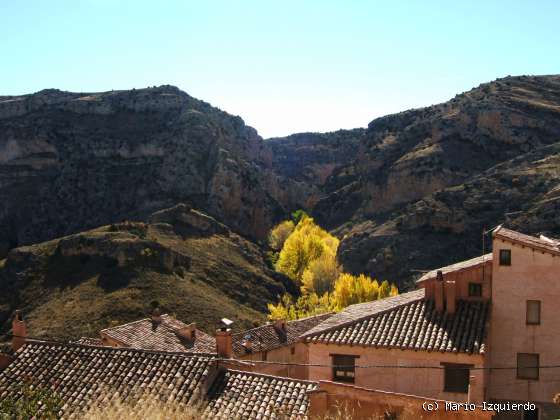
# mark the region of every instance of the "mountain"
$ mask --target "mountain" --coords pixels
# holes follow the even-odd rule
[[[264,140],[241,120],[169,86],[137,90],[84,94],[50,90],[18,97],[0,97],[0,260],[10,249],[53,239],[125,220],[146,221],[153,212],[185,202],[211,216],[245,239],[261,243],[271,226],[297,208],[305,208],[317,221],[341,239],[338,258],[347,271],[367,273],[397,282],[406,288],[418,272],[482,253],[482,230],[503,223],[528,233],[560,234],[559,206],[558,147],[560,140],[560,76],[523,76],[498,79],[456,96],[448,102],[374,119],[366,129],[342,130],[331,133],[301,133],[282,138]]]
[[[253,128],[245,126],[241,118],[230,115],[171,86],[163,86],[145,89],[96,93],[72,93],[49,89],[30,95],[0,98],[0,250],[0,259],[9,249],[22,245],[27,245],[126,219],[141,220],[154,211],[175,205],[179,202],[187,202],[227,223],[234,230],[252,239],[263,239],[272,223],[288,210],[300,207],[304,196],[289,180],[278,180],[272,170],[272,154]]]
[[[150,216],[148,222],[130,222],[116,223],[42,243],[19,247],[10,251],[7,258],[0,262],[0,335],[9,331],[11,313],[17,308],[22,309],[30,329],[29,335],[62,339],[73,339],[83,336],[97,336],[99,329],[148,316],[156,302],[166,312],[172,313],[185,322],[196,322],[202,329],[212,333],[221,318],[226,317],[234,320],[236,329],[251,327],[254,322],[264,322],[267,303],[287,291],[295,292],[290,280],[267,268],[260,247],[241,237],[213,218],[184,204],[180,204],[168,209],[159,211]]]
[[[504,223],[528,233],[560,234],[559,202],[560,180],[559,174],[560,120],[560,76],[509,77],[481,85],[442,104],[392,115],[373,120],[360,140],[359,151],[351,163],[337,168],[322,187],[323,194],[312,210],[317,220],[341,237],[338,258],[347,270],[358,272],[363,271],[402,282],[410,281],[418,270],[431,268],[464,258],[480,255],[482,251],[482,229]]]

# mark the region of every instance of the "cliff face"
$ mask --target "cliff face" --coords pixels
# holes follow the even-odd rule
[[[338,258],[348,271],[365,272],[403,282],[412,278],[416,269],[426,269],[481,253],[481,229],[505,222],[528,233],[560,234],[558,216],[559,192],[557,147],[560,141],[560,76],[524,77],[505,78],[479,86],[442,104],[375,119],[367,128],[321,134],[305,133],[264,141],[238,117],[233,117],[170,86],[132,91],[80,94],[50,90],[22,97],[0,97],[0,259],[12,248],[127,219],[143,220],[154,211],[185,201],[215,217],[239,234],[262,240],[272,224],[296,208],[305,208],[321,223],[341,238]]]
[[[322,199],[315,206],[313,212],[317,219],[342,237],[338,259],[351,271],[367,271],[379,276],[398,280],[411,279],[415,269],[425,269],[481,253],[481,234],[483,226],[490,227],[504,222],[528,232],[560,233],[560,221],[553,213],[558,207],[558,147],[560,140],[560,76],[542,77],[510,77],[482,85],[443,104],[379,118],[371,122],[360,145],[360,152],[350,164],[338,168],[326,182]]]
[[[272,171],[272,156],[253,128],[245,126],[241,118],[229,115],[170,86],[156,88],[128,91],[83,94],[46,90],[33,95],[17,97],[3,97],[0,103],[0,250],[0,258],[11,248],[52,238],[120,220],[142,218],[155,210],[186,201],[227,222],[234,230],[256,239],[264,238],[271,223],[288,209],[300,205],[289,201],[301,198],[297,186],[287,187],[286,182],[279,183]]]

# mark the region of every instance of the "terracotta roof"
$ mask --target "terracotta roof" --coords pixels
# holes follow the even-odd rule
[[[123,348],[86,346],[82,345],[28,341],[25,346],[16,353],[16,359],[4,371],[0,372],[0,400],[17,392],[12,386],[27,380],[31,380],[43,386],[54,386],[57,394],[64,402],[63,412],[67,415],[78,412],[107,397],[110,399],[118,397],[125,399],[135,396],[142,391],[156,391],[159,396],[180,403],[189,403],[195,399],[197,387],[207,376],[211,367],[212,357],[194,356],[183,353],[152,352],[143,350]]]
[[[500,226],[493,231],[493,236],[496,237],[523,244],[532,248],[552,253],[556,255],[560,255],[560,240],[548,238],[542,236],[539,238],[510,230]]]
[[[477,353],[484,354],[487,329],[487,321],[489,314],[489,302],[458,301],[455,314],[451,316],[445,312],[436,312],[433,300],[424,300],[424,289],[377,301],[363,304],[353,305],[340,313],[338,324],[331,318],[304,336],[306,341],[316,343],[371,346],[389,348],[448,352]]]
[[[105,329],[100,332],[102,336],[106,336],[117,341],[126,347],[173,352],[190,352],[215,353],[216,349],[216,345],[215,338],[196,328],[194,341],[179,335],[179,331],[188,327],[188,325],[166,314],[161,316],[161,322],[155,324],[151,318],[147,318],[110,328]]]
[[[73,343],[78,344],[94,346],[106,346],[106,344],[99,338],[86,337],[82,337]]]
[[[240,418],[245,419],[266,419],[275,418],[298,419],[306,419],[309,402],[307,392],[316,389],[318,384],[314,382],[305,381],[237,371],[233,370],[223,371],[215,381],[208,392],[208,404],[205,413],[209,418],[222,419]]]
[[[455,272],[463,270],[472,268],[492,260],[493,256],[492,252],[484,255],[467,260],[457,263],[452,264],[447,266],[432,270],[422,276],[417,282],[417,283],[432,279],[437,277],[437,272],[442,270],[442,274],[446,274],[451,272]]]
[[[278,347],[290,345],[298,341],[299,337],[306,332],[332,316],[332,313],[328,313],[285,322],[285,330],[277,329],[273,323],[257,327],[240,333],[234,334],[232,338],[233,344],[233,350],[236,355],[244,355],[253,352],[268,351]],[[251,344],[250,350],[242,344],[246,343],[249,336]]]
[[[15,360],[0,374],[0,399],[18,395],[17,385],[29,380],[39,386],[52,387],[64,403],[62,417],[80,418],[82,412],[94,405],[105,404],[112,400],[134,401],[149,394],[165,401],[180,404],[201,406],[204,411],[204,418],[253,419],[280,418],[279,412],[292,419],[305,419],[309,403],[307,391],[317,389],[317,383],[226,369],[218,365],[213,355],[161,352],[115,347],[99,347],[69,343],[54,343],[29,340],[16,354]]]
[[[346,308],[342,311],[332,316],[308,331],[308,332],[302,335],[303,338],[313,335],[317,333],[340,327],[374,315],[378,313],[392,309],[397,306],[424,298],[424,289],[420,289],[415,291],[401,294],[396,296],[370,302],[351,305]]]

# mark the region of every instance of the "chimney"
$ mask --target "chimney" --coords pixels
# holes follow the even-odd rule
[[[278,319],[280,320],[275,320],[273,325],[276,330],[280,333],[286,333],[286,321],[282,319]]]
[[[216,331],[216,352],[219,357],[226,358],[232,358],[232,340],[231,329],[224,327]]]
[[[194,322],[189,324],[185,327],[178,330],[177,333],[180,336],[190,341],[194,341],[196,338],[196,322],[195,324]]]
[[[152,322],[152,329],[155,330],[160,323],[161,325],[161,321],[162,321],[160,309],[157,307],[155,307],[152,312],[151,318]]]
[[[445,291],[446,305],[447,313],[451,315],[455,314],[456,306],[456,284],[454,280],[447,280],[445,286]]]
[[[16,309],[12,323],[12,349],[14,352],[21,348],[25,344],[25,340],[27,335],[27,330],[26,325],[22,318],[21,311]]]
[[[438,271],[436,280],[435,285],[435,305],[436,311],[441,312],[444,310],[444,298],[443,275],[441,271]]]

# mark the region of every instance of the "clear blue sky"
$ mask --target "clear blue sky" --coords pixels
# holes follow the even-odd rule
[[[29,93],[50,87],[74,91],[98,91],[173,84],[190,94],[242,118],[266,137],[305,131],[323,131],[364,126],[374,117],[444,101],[483,82],[508,75],[560,73],[560,1],[364,1],[356,0],[284,1],[186,0],[168,1],[118,0],[18,1],[0,0],[0,95]]]

